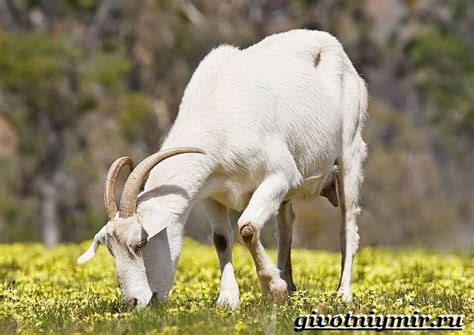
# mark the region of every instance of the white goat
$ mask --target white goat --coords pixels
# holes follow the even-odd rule
[[[242,211],[238,224],[240,237],[251,253],[264,291],[277,298],[285,297],[294,287],[291,272],[290,248],[293,217],[290,199],[324,194],[336,206],[339,201],[342,212],[342,273],[338,290],[346,300],[352,300],[351,283],[353,256],[358,246],[358,231],[356,223],[358,190],[362,177],[362,163],[366,155],[366,146],[361,136],[361,130],[367,107],[367,93],[364,81],[360,78],[337,39],[324,31],[294,30],[271,36],[244,50],[229,46],[221,46],[209,53],[195,71],[184,93],[178,116],[160,152],[145,159],[130,175],[125,184],[119,214],[114,199],[114,187],[117,174],[121,167],[132,164],[128,157],[123,157],[114,162],[107,177],[105,199],[109,222],[96,235],[90,249],[77,260],[81,263],[92,258],[99,243],[106,243],[114,258],[125,300],[132,306],[143,307],[155,296],[164,300],[173,284],[181,243],[183,228],[192,206],[202,199],[211,224],[222,273],[218,304],[235,308],[239,303],[239,292],[231,259],[233,235],[228,209]],[[278,269],[268,257],[259,239],[260,232],[265,223],[277,216],[279,226]],[[139,197],[138,192],[149,172],[149,177]],[[335,178],[334,165],[338,170]]]

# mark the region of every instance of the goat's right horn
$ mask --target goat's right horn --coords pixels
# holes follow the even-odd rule
[[[125,156],[117,159],[112,163],[108,171],[105,184],[104,201],[105,206],[105,210],[108,220],[112,219],[118,211],[115,199],[115,187],[118,175],[121,170],[125,165],[129,165],[131,172],[133,169],[133,162],[131,158],[127,156]]]
[[[205,154],[206,152],[202,149],[191,147],[178,147],[158,152],[146,158],[132,171],[127,180],[123,189],[119,215],[122,218],[126,218],[131,216],[135,213],[137,204],[137,198],[141,187],[151,169],[160,162],[175,155],[189,153],[198,153]]]

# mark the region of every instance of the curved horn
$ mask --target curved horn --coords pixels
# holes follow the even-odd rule
[[[196,153],[207,154],[204,150],[192,147],[179,147],[158,152],[144,159],[132,172],[128,178],[123,189],[119,215],[122,218],[126,218],[131,216],[135,213],[137,204],[137,198],[141,187],[147,175],[154,166],[166,159],[179,154],[190,153]]]
[[[117,159],[112,163],[108,171],[105,184],[104,201],[105,206],[105,210],[108,220],[112,219],[118,211],[115,199],[115,186],[118,175],[121,170],[125,165],[129,165],[131,172],[133,169],[133,162],[131,158],[127,156],[125,156]]]

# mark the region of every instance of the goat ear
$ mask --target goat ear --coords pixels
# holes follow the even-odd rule
[[[77,263],[79,264],[83,264],[87,262],[93,258],[96,254],[97,249],[99,244],[105,242],[106,234],[106,225],[104,225],[101,229],[94,237],[94,239],[88,250],[77,259]]]
[[[152,209],[154,210],[149,210],[145,211],[142,219],[141,224],[147,236],[147,242],[151,239],[156,235],[168,227],[174,221],[173,218],[167,215],[163,215],[163,213],[159,213],[159,211]]]

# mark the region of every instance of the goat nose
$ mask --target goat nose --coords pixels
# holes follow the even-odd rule
[[[138,302],[136,298],[132,298],[127,301],[127,306],[131,309],[135,308],[137,306],[137,302]]]

